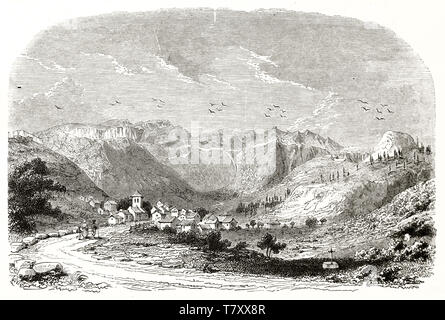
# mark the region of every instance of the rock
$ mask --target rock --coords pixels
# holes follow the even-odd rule
[[[163,260],[161,264],[162,267],[169,268],[179,268],[183,267],[184,263],[182,260]]]
[[[61,273],[63,270],[63,265],[57,262],[39,262],[41,263],[36,263],[33,267],[34,271],[38,274],[44,274],[48,273],[53,272]]]
[[[48,234],[44,233],[38,233],[40,234],[36,234],[35,237],[36,239],[41,240],[46,239],[50,236]]]
[[[11,248],[11,252],[15,253],[18,252],[27,247],[27,245],[21,242],[13,242],[15,243],[11,243],[10,248]]]
[[[62,229],[63,230],[59,230],[58,233],[59,237],[60,237],[64,236],[68,234],[68,230]]]
[[[31,268],[22,268],[18,271],[18,275],[20,279],[32,280],[36,275],[36,271]]]
[[[378,275],[378,270],[375,266],[371,265],[365,265],[361,267],[360,267],[357,272],[358,277],[363,278],[368,277],[372,278],[376,278]]]
[[[84,274],[83,274],[79,271],[77,271],[75,272],[69,276],[69,279],[73,282],[82,282],[86,280],[89,277]]]
[[[38,240],[34,237],[30,236],[32,237],[27,237],[23,239],[22,238],[22,242],[29,246],[34,244],[38,242]]]
[[[334,261],[330,261],[328,262],[323,262],[323,266],[322,264],[323,269],[338,269],[339,267],[338,263]]]
[[[48,233],[48,236],[51,237],[59,237],[59,233],[57,232],[51,232],[53,233]]]
[[[14,265],[15,267],[15,269],[19,270],[23,268],[33,268],[35,261],[30,259],[20,259],[22,260],[17,260]]]
[[[102,283],[98,283],[97,286],[96,284],[97,288],[101,289],[105,289],[110,287],[110,285],[104,282],[100,282]]]
[[[117,256],[113,258],[113,260],[123,262],[127,262],[134,261],[131,258],[123,256]]]
[[[112,259],[112,256],[107,256],[97,255],[93,255],[92,257],[98,260],[108,260]]]
[[[15,266],[15,262],[19,260],[23,260],[25,258],[22,255],[18,254],[10,254],[9,257],[9,265],[11,266]]]

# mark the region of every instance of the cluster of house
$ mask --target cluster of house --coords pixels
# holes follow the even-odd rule
[[[196,211],[183,209],[171,208],[167,205],[159,201],[152,208],[150,213],[146,212],[142,207],[142,200],[143,196],[137,191],[130,196],[131,204],[127,209],[123,209],[117,210],[117,203],[113,200],[101,201],[90,198],[85,198],[82,200],[87,202],[100,214],[108,214],[108,225],[114,225],[123,224],[131,222],[138,222],[149,221],[162,230],[169,228],[182,232],[197,231],[201,232],[209,230],[218,230],[222,229],[229,230],[236,228],[239,224],[234,217],[230,215],[222,215],[208,214],[202,219]]]

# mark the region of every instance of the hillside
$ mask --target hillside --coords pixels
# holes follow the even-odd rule
[[[144,182],[127,181],[122,184],[118,183],[115,189],[111,186],[118,180],[109,178],[116,175],[104,150],[106,145],[109,153],[119,149],[124,157],[125,147],[131,145],[142,158],[149,157],[148,163],[154,163],[150,167],[156,166],[161,177],[175,177],[175,193],[182,189],[191,189],[201,192],[217,191],[229,194],[238,193],[248,193],[279,182],[296,167],[316,157],[339,152],[343,147],[331,139],[322,137],[308,130],[301,132],[289,132],[273,128],[271,134],[275,139],[269,141],[257,136],[253,130],[229,132],[230,136],[224,136],[221,130],[200,132],[199,140],[194,151],[198,154],[191,155],[192,138],[190,132],[179,126],[175,126],[168,121],[144,121],[133,124],[126,120],[113,119],[99,125],[83,124],[67,124],[51,128],[37,134],[51,149],[65,155],[81,167],[96,184],[111,194],[120,196],[133,186],[152,192],[159,189],[144,186]],[[158,185],[164,185],[155,176],[158,172],[153,170],[147,176]],[[264,147],[264,143],[268,145],[275,144],[275,149],[270,150]],[[179,179],[188,182],[183,187],[179,187]],[[197,156],[199,162],[192,161],[192,156]],[[252,143],[247,144],[245,139],[251,139]],[[162,187],[159,191],[164,191],[170,189]],[[155,196],[163,193],[155,191]],[[136,174],[136,181],[141,173]]]
[[[263,202],[266,198],[275,196],[282,197],[282,201],[272,208],[259,207],[256,214],[252,217],[239,216],[242,221],[252,219],[256,219],[260,221],[271,221],[276,220],[288,223],[292,221],[301,226],[308,217],[325,218],[329,219],[338,216],[349,217],[371,212],[386,204],[396,195],[420,182],[425,181],[434,177],[434,166],[432,156],[423,155],[419,162],[414,161],[414,149],[398,159],[392,159],[372,164],[365,160],[358,162],[353,161],[345,154],[337,158],[329,155],[314,158],[296,167],[279,183],[243,199],[246,202]],[[289,188],[289,194],[285,193]]]
[[[82,169],[95,183],[112,197],[117,198],[123,198],[137,190],[150,197],[146,200],[153,201],[160,199],[178,205],[188,205],[199,202],[200,196],[196,194],[190,186],[175,173],[172,169],[161,163],[143,147],[137,143],[143,133],[141,129],[131,126],[116,126],[108,125],[92,126],[71,124],[52,128],[39,134],[44,144],[53,150],[67,157]]]
[[[38,157],[45,161],[49,169],[51,178],[65,186],[68,194],[77,195],[90,195],[101,199],[106,194],[91,181],[91,179],[74,163],[66,157],[49,149],[43,145],[26,138],[12,138],[8,140],[8,164],[10,172],[18,165],[26,161],[29,161]]]
[[[104,191],[97,187],[91,179],[74,163],[66,157],[49,149],[43,145],[35,142],[28,138],[8,138],[8,169],[10,173],[18,165],[24,162],[39,157],[45,162],[49,170],[49,177],[54,180],[65,186],[67,191],[64,193],[54,193],[50,201],[53,207],[60,207],[62,214],[60,217],[54,217],[44,216],[34,217],[38,232],[57,230],[65,227],[77,225],[84,219],[97,219],[101,224],[106,217],[98,216],[87,203],[79,200],[79,196],[91,196],[97,199],[102,199],[108,196]]]

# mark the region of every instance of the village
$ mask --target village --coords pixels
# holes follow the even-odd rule
[[[143,208],[143,195],[137,191],[130,196],[131,204],[127,209],[118,208],[118,203],[112,199],[108,199],[105,201],[100,201],[90,196],[88,197],[80,196],[79,199],[87,203],[99,215],[108,217],[107,222],[108,226],[114,226],[123,224],[138,223],[142,223],[157,227],[160,230],[173,230],[177,232],[188,232],[192,231],[203,232],[214,230],[233,230],[239,228],[237,220],[231,214],[218,215],[210,213],[202,217],[196,210],[186,209],[178,209],[175,207],[170,208],[167,204],[163,204],[160,200],[151,208],[150,212]]]

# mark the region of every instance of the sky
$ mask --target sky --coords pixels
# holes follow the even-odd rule
[[[42,31],[16,60],[10,79],[9,130],[21,129],[34,132],[67,122],[100,123],[110,119],[127,119],[132,122],[165,119],[187,128],[197,122],[204,128],[239,128],[246,129],[279,127],[284,130],[310,130],[331,138],[346,146],[373,147],[386,130],[404,131],[428,143],[433,143],[435,112],[434,86],[428,69],[408,45],[394,33],[375,24],[338,16],[272,10],[247,12],[205,9],[185,10],[177,9],[136,13],[118,13],[70,20]]]

